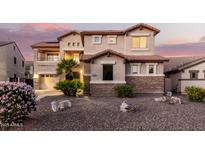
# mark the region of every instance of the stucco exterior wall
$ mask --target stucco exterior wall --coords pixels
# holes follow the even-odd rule
[[[108,39],[107,35],[102,35],[102,40],[101,44],[93,44],[92,39],[93,41],[93,35],[85,35],[84,38],[84,54],[95,54],[102,51],[106,49],[111,49],[115,51],[123,53],[124,51],[124,36],[122,35],[118,35],[117,38],[117,43],[115,44],[108,44]]]
[[[185,93],[185,88],[188,86],[195,86],[205,88],[205,80],[197,80],[199,81],[195,80],[183,80],[179,81],[181,82],[181,93]]]
[[[93,44],[92,40],[94,35],[85,35],[84,38],[84,54],[94,54],[102,51],[106,49],[111,49],[118,52],[129,55],[153,55],[154,53],[154,47],[155,39],[154,32],[145,28],[141,30],[137,29],[134,30],[129,32],[128,34],[122,35],[117,35],[117,43],[115,44],[108,44],[108,35],[102,35],[102,40],[101,44]],[[142,36],[146,35],[148,39],[147,40],[147,48],[146,50],[142,49],[138,49],[134,50],[132,48],[132,37],[133,35],[137,35],[138,36],[142,35]]]
[[[103,67],[102,62],[108,62],[113,61],[116,63],[113,66],[113,81],[125,81],[125,68],[124,59],[121,58],[114,55],[109,56],[111,57],[103,56],[98,58],[94,60],[94,63],[90,64],[91,66],[91,82],[93,82],[102,81],[103,77]]]
[[[15,43],[13,43],[3,46],[0,47],[0,68],[1,66],[0,79],[2,81],[9,81],[7,80],[11,77],[15,77],[14,76],[15,73],[18,78],[24,78],[25,76],[25,60],[23,56],[20,52],[18,48]],[[16,57],[16,64],[14,64],[14,57]],[[24,68],[22,65],[22,61],[24,61]]]
[[[125,36],[125,53],[129,55],[152,55],[154,54],[154,50],[155,42],[154,32],[147,29],[141,29],[143,30],[137,29],[134,30],[129,32],[127,36]],[[132,49],[132,36],[134,35],[138,36],[143,35],[141,36],[146,35],[147,37],[147,49]]]
[[[197,65],[196,65],[186,69],[183,72],[182,70],[181,77],[181,88],[180,86],[181,93],[184,93],[185,87],[190,86],[197,86],[205,88],[205,76],[204,72],[205,68],[205,62],[202,63]],[[191,70],[197,70],[199,71],[198,75],[198,79],[193,80],[191,79],[190,79],[190,75],[189,71],[193,71]],[[182,80],[184,79],[188,79],[190,80]]]
[[[203,72],[205,69],[205,62],[202,63],[186,69],[182,72],[182,74],[181,78],[184,79],[190,79],[190,75],[189,71],[194,70],[199,70],[198,77],[200,79],[205,79],[204,72]]]
[[[62,60],[64,57],[64,51],[82,51],[83,49],[82,40],[80,34],[73,34],[69,35],[61,39],[59,43],[60,43],[60,56]],[[68,42],[70,42],[70,46],[68,46]],[[75,45],[75,46],[72,45],[74,41]],[[77,43],[79,43],[79,46],[77,46]]]

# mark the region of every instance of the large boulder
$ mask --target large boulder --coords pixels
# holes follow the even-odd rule
[[[123,101],[120,107],[120,111],[123,112],[131,112],[136,111],[136,108],[133,106],[128,104],[126,100],[123,100]]]
[[[68,108],[71,108],[72,106],[72,104],[70,100],[65,100],[61,101],[52,101],[51,103],[51,107],[54,113],[55,112],[62,111]]]

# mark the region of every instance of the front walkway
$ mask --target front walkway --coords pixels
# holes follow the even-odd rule
[[[182,100],[183,104],[179,105],[171,105],[163,103],[153,101],[155,96],[138,97],[134,98],[128,99],[128,102],[136,107],[137,111],[134,113],[123,113],[118,110],[122,100],[118,98],[112,97],[95,97],[73,98],[69,98],[62,96],[49,96],[42,99],[38,104],[37,108],[37,112],[33,112],[29,118],[25,121],[24,126],[21,130],[88,130],[205,130],[205,125],[204,121],[205,117],[205,103],[192,103],[188,101],[184,98]],[[51,100],[62,100],[64,99],[69,99],[72,101],[73,107],[65,111],[56,113],[52,112],[50,104]]]

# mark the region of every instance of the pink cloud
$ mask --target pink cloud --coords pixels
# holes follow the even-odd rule
[[[54,24],[34,23],[30,23],[28,24],[19,24],[20,26],[18,29],[14,30],[3,28],[0,29],[0,40],[9,41],[15,41],[19,47],[21,51],[27,60],[32,60],[33,54],[33,52],[30,46],[35,43],[37,43],[43,41],[56,41],[56,38],[61,35],[65,33],[70,30],[71,26],[68,24]]]
[[[24,24],[22,27],[22,29],[26,29],[28,30],[30,29],[40,31],[52,31],[52,30],[56,31],[60,31],[67,30],[71,29],[72,26],[70,24],[60,23],[26,23],[28,24]]]
[[[179,36],[177,37],[165,40],[162,42],[161,43],[162,45],[167,44],[179,44],[188,43],[195,42],[197,41],[192,38],[194,37],[184,36]]]

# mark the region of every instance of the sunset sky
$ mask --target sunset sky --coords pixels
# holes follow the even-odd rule
[[[118,23],[115,24],[111,23],[79,23],[65,24],[39,23],[17,24],[18,23],[12,24],[13,23],[8,24],[4,24],[0,24],[0,41],[15,41],[24,55],[27,60],[32,60],[32,50],[30,45],[43,41],[56,41],[56,37],[67,32],[68,31],[73,29],[80,30],[117,29],[124,29],[135,24],[128,23],[124,24]],[[190,56],[205,55],[205,24],[188,24],[190,23],[182,24],[157,23],[153,23],[149,25],[151,25],[161,30],[161,31],[156,37],[156,50],[155,48],[156,53],[165,56]]]

